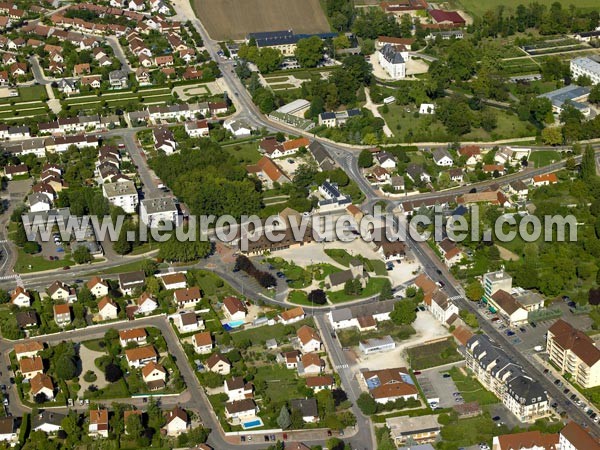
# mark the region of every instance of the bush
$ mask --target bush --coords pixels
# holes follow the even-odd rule
[[[90,370],[88,370],[84,375],[84,380],[89,383],[95,382],[97,380],[97,376],[95,372]]]

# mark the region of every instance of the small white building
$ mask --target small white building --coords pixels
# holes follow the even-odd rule
[[[202,332],[194,335],[192,341],[194,348],[195,352],[199,354],[210,354],[213,348],[213,343],[212,338],[210,332]]]
[[[139,202],[139,196],[137,190],[133,181],[124,180],[122,181],[111,183],[106,183],[102,185],[103,196],[107,199],[110,204],[114,206],[121,207],[125,212],[130,214],[135,213]]]
[[[386,44],[377,52],[378,60],[381,66],[389,75],[393,79],[402,79],[406,77],[406,62],[409,58],[409,54],[403,46],[395,46],[390,44]]]
[[[145,199],[140,202],[140,218],[144,224],[151,228],[157,227],[161,222],[165,223],[170,222],[176,226],[180,224],[180,219],[178,207],[173,197],[160,197],[162,198],[149,199]]]

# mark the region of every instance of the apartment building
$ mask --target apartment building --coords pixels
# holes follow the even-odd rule
[[[571,60],[570,64],[570,68],[571,74],[574,79],[584,76],[589,77],[592,82],[592,84],[596,84],[600,83],[600,63],[594,59],[587,57],[582,57]]]
[[[493,294],[499,290],[503,290],[507,292],[511,292],[512,286],[512,277],[508,274],[503,271],[498,271],[496,272],[490,272],[483,275],[484,299],[487,302],[489,302]]]
[[[135,213],[139,202],[139,198],[137,190],[134,183],[131,181],[121,181],[119,182],[103,184],[102,188],[104,197],[108,199],[109,203],[115,206],[121,207],[126,213]]]
[[[548,329],[546,350],[552,363],[560,369],[562,373],[567,373],[571,374],[573,380],[582,387],[587,389],[600,385],[600,350],[594,344],[593,340],[582,331],[575,328],[561,318]]]
[[[511,362],[511,358],[485,335],[475,335],[466,342],[467,355],[466,360],[468,368],[472,371],[483,386],[497,396],[507,408],[522,422],[533,422],[550,414],[547,395],[541,384],[528,376],[522,368]]]

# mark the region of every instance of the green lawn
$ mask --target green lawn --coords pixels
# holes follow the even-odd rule
[[[134,271],[141,270],[143,264],[143,260],[139,260],[108,268],[100,271],[96,273],[101,274],[117,274],[121,273]]]
[[[462,360],[462,356],[458,353],[456,345],[452,338],[446,340],[426,345],[423,345],[407,349],[407,352],[411,368],[418,370],[434,367]]]
[[[441,433],[442,446],[437,448],[446,449],[455,449],[475,445],[482,442],[486,442],[491,447],[492,440],[494,436],[504,434],[509,431],[506,426],[501,427],[497,427],[495,422],[491,418],[488,413],[484,415],[467,419],[457,420],[443,427]]]
[[[33,101],[40,100],[42,96],[47,96],[46,87],[39,85],[32,85],[34,86],[22,87],[18,88],[19,94],[19,99],[24,102],[29,101]]]
[[[303,394],[300,392],[300,388],[305,386],[305,381],[297,378],[296,371],[285,368],[285,366],[277,364],[270,364],[272,365],[258,367],[254,379],[254,383],[258,386],[263,379],[268,385],[266,394],[275,402],[282,402],[296,398],[302,398]]]
[[[340,303],[353,300],[370,297],[380,292],[384,282],[386,281],[386,278],[370,278],[366,286],[359,295],[347,295],[343,289],[339,291],[327,293],[328,298],[331,303]]]
[[[381,114],[399,142],[410,142],[420,141],[443,142],[450,139],[444,125],[433,116],[427,115],[419,115],[415,116],[414,112],[407,112],[404,106],[392,104],[386,106],[389,112]],[[501,139],[535,136],[535,131],[530,124],[520,121],[517,116],[500,109],[494,109],[497,116],[497,127],[491,133],[480,128],[476,128],[460,138],[464,140],[487,141]]]
[[[354,256],[350,255],[346,250],[342,249],[325,249],[325,253],[335,261],[339,264],[349,268],[350,260],[357,259],[363,262],[365,269],[369,272],[374,272],[380,276],[386,276],[387,272],[386,267],[384,262],[380,260],[370,260],[360,255]]]
[[[342,269],[339,268],[330,264],[324,263],[320,263],[318,264],[314,264],[307,267],[307,270],[311,271],[315,280],[321,281],[325,279],[329,275],[333,273],[340,272]]]
[[[447,372],[449,372],[458,390],[466,402],[477,401],[481,405],[485,405],[498,403],[499,399],[492,393],[483,388],[483,387],[474,377],[464,374],[459,368],[454,367]]]
[[[263,326],[231,333],[234,343],[237,343],[245,339],[250,339],[253,345],[258,346],[264,346],[265,342],[270,339],[275,339],[280,343],[285,339],[291,329],[290,326],[297,330],[299,328],[303,325],[312,325],[312,319],[306,319],[288,326],[281,324],[276,324],[272,326]]]
[[[498,5],[497,0],[455,0],[450,3],[465,10],[469,13],[479,16],[481,16],[489,10],[495,10]],[[592,9],[598,6],[597,0],[575,0],[568,2],[563,2],[563,8],[567,8],[571,4],[572,4],[579,8]],[[521,0],[508,0],[501,3],[505,9],[515,10],[518,5],[525,3]],[[545,5],[548,9],[555,0],[539,0],[538,3],[544,5]]]
[[[562,159],[560,152],[552,151],[536,151],[532,152],[529,158],[529,162],[533,164],[535,168],[536,167],[541,167],[549,165],[553,163]]]
[[[256,142],[247,142],[245,143],[237,143],[232,145],[222,146],[226,151],[234,156],[240,164],[246,165],[251,164],[255,164],[263,155],[257,151],[258,145]]]
[[[298,290],[294,290],[290,292],[287,300],[292,303],[305,306],[315,306],[310,302],[308,301],[306,292]]]
[[[32,255],[25,253],[20,247],[18,250],[18,257],[14,269],[16,273],[27,273],[36,272],[55,269],[76,264],[67,256],[66,258],[55,261],[51,261],[43,256]]]

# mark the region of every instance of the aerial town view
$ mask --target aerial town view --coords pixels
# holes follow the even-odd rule
[[[120,449],[275,450],[600,450],[600,0],[279,0],[5,0],[0,9],[0,450],[115,450]]]

